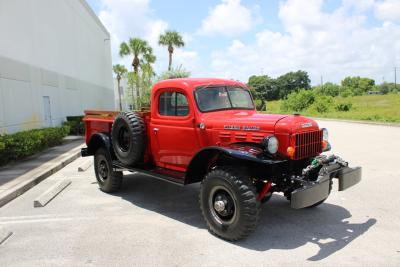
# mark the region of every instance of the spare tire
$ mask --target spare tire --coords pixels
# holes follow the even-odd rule
[[[123,112],[117,115],[113,123],[111,133],[112,142],[114,151],[116,156],[120,162],[126,165],[132,165],[137,164],[142,162],[145,149],[145,142],[146,138],[145,134],[145,125],[142,118],[136,113],[132,112]]]

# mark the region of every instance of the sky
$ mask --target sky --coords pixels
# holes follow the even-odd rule
[[[181,65],[195,77],[218,77],[238,80],[247,82],[250,75],[267,75],[274,78],[291,71],[304,70],[308,72],[314,86],[322,81],[339,83],[345,76],[363,76],[375,79],[377,83],[394,81],[394,67],[398,68],[398,81],[400,76],[400,0],[238,0],[205,0],[199,1],[167,0],[86,0],[110,33],[111,40],[113,64],[119,63],[129,67],[132,59],[127,57],[123,58],[119,56],[119,44],[134,36],[147,40],[152,47],[157,58],[154,68],[157,73],[165,71],[168,66],[168,55],[167,48],[158,46],[158,36],[168,30],[176,30],[182,34],[186,46],[175,50],[173,57],[173,66]]]

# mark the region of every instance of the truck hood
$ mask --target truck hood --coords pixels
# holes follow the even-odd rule
[[[268,114],[259,113],[256,111],[230,110],[228,111],[223,111],[207,113],[204,113],[201,119],[208,129],[221,130],[249,131],[256,132],[275,133],[290,134],[296,132],[315,130],[319,129],[317,123],[313,120],[302,116],[296,115]]]
[[[281,134],[289,133],[289,134],[320,130],[319,129],[317,122],[309,118],[298,115],[291,115],[284,118],[283,118],[276,123],[275,128],[275,133],[278,134],[283,133]]]

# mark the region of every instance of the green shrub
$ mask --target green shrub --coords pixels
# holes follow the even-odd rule
[[[310,90],[302,90],[298,92],[294,92],[288,95],[287,99],[283,101],[282,106],[282,110],[287,111],[301,111],[306,109],[312,105],[316,99],[315,92],[314,92]]]
[[[328,83],[323,84],[323,86],[317,86],[313,88],[317,94],[329,96],[335,97],[339,95],[340,91],[340,87],[339,85],[328,82]]]
[[[353,91],[349,88],[343,87],[341,93],[340,91],[340,96],[345,97],[354,96],[354,95]]]
[[[266,109],[266,105],[265,101],[260,99],[257,99],[255,100],[256,110],[261,111],[265,111]]]
[[[309,108],[310,111],[316,113],[325,113],[329,111],[333,103],[333,98],[329,96],[317,96],[314,102]]]
[[[84,122],[82,121],[83,117],[84,116],[69,116],[65,119],[68,120],[62,124],[65,126],[66,126],[70,127],[70,131],[69,134],[72,135],[84,135],[85,130],[84,127]]]
[[[339,111],[345,112],[350,111],[350,110],[352,107],[352,103],[348,102],[343,102],[345,103],[338,103],[335,107],[336,110]]]
[[[60,127],[39,129],[30,130],[8,135],[0,135],[0,165],[3,165],[11,161],[17,160],[34,154],[43,150],[49,147],[61,144],[64,137],[68,135],[70,128],[67,126]]]

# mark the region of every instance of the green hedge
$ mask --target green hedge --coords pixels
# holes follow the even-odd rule
[[[58,145],[62,143],[62,139],[69,134],[70,128],[67,126],[60,127],[48,128],[30,130],[8,135],[0,135],[0,165],[3,165],[11,161],[13,161],[32,155],[45,149],[54,146]]]
[[[64,126],[66,126],[70,127],[70,131],[69,134],[72,135],[84,135],[85,130],[84,127],[84,122],[82,121],[83,117],[84,116],[69,116],[67,117],[66,118],[66,122],[63,123]]]

